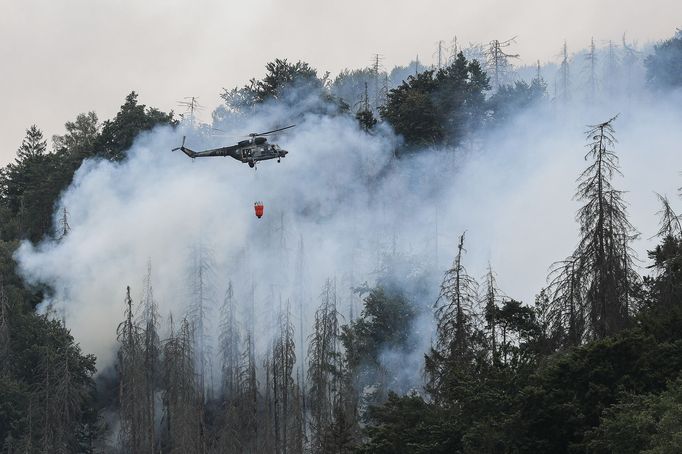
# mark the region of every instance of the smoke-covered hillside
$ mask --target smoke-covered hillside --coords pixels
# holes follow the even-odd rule
[[[674,400],[678,349],[674,330],[678,305],[679,220],[673,214],[679,184],[682,84],[675,70],[682,60],[679,36],[641,52],[625,42],[563,55],[561,62],[518,71],[493,48],[458,49],[437,68],[410,66],[384,72],[377,66],[325,78],[307,64],[274,60],[263,78],[222,93],[225,104],[213,112],[211,125],[199,123],[189,111],[182,119],[139,104],[135,93],[128,96],[117,117],[100,124],[93,112],[68,123],[49,152],[38,128],[29,129],[16,159],[1,174],[2,292],[3,391],[0,418],[7,452],[60,449],[64,452],[570,452],[569,445],[596,452],[622,452],[621,414],[633,411],[624,392]],[[189,159],[175,148],[183,142],[196,151],[235,143],[246,133],[290,125],[297,126],[268,139],[290,152],[281,162],[264,161],[254,170],[228,157]],[[657,426],[630,446],[657,447],[670,433]],[[638,401],[655,423],[667,416],[665,403]],[[659,236],[658,192],[671,198]],[[254,217],[254,202],[264,202],[264,217]],[[584,380],[597,391],[574,390]],[[591,376],[591,363],[609,370]],[[557,424],[556,433],[539,431]]]

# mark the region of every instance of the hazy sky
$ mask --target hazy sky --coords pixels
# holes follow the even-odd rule
[[[367,66],[373,53],[383,54],[385,68],[408,62],[418,54],[424,64],[433,62],[437,40],[449,41],[456,35],[461,43],[481,42],[518,36],[514,51],[521,55],[523,63],[556,60],[564,38],[572,49],[586,47],[593,35],[599,44],[621,39],[623,33],[640,43],[670,37],[682,22],[682,0],[519,0],[515,2],[487,0],[463,2],[452,1],[354,0],[337,1],[311,0],[198,0],[194,1],[168,0],[0,0],[0,91],[4,107],[0,127],[0,165],[12,159],[28,125],[37,124],[47,137],[63,132],[63,124],[82,112],[94,109],[102,121],[115,115],[126,94],[136,89],[142,103],[166,110],[183,110],[176,103],[186,96],[197,96],[205,108],[202,117],[208,119],[223,87],[233,87],[263,73],[263,65],[276,57],[307,61],[320,70],[335,74],[342,69]]]

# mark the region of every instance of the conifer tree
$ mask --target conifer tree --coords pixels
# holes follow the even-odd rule
[[[205,395],[212,390],[211,383],[210,365],[212,348],[210,335],[211,315],[211,307],[213,303],[213,296],[214,264],[212,251],[201,242],[192,248],[190,256],[189,277],[188,281],[190,302],[188,313],[188,317],[192,324],[193,337],[195,342],[194,354],[197,361],[198,385]]]
[[[158,333],[159,320],[158,305],[153,296],[151,259],[148,263],[147,273],[144,280],[144,292],[142,304],[142,319],[140,324],[143,328],[142,337],[142,357],[144,398],[143,417],[144,445],[149,452],[154,452],[156,444],[156,404],[155,400],[156,391],[160,378],[160,365],[161,345]]]
[[[17,160],[20,161],[41,156],[46,153],[47,143],[43,136],[42,131],[35,125],[31,125],[26,131],[26,135],[17,151]]]
[[[426,369],[428,377],[427,389],[433,394],[437,401],[445,392],[444,388],[448,380],[446,376],[452,372],[465,372],[473,359],[472,355],[474,347],[474,318],[473,309],[477,299],[477,283],[467,272],[463,264],[464,244],[465,233],[459,239],[458,250],[451,268],[446,271],[441,287],[439,298],[436,303],[437,337],[436,345],[426,357]]]
[[[129,287],[127,287],[125,301],[125,320],[118,326],[117,335],[119,344],[118,359],[118,368],[120,380],[119,387],[119,398],[121,427],[120,436],[123,449],[133,452],[140,452],[148,448],[145,439],[146,435],[145,430],[145,398],[143,338],[143,332],[134,320],[133,305]]]
[[[586,334],[587,325],[585,300],[584,302],[583,297],[585,290],[582,286],[581,276],[577,267],[577,262],[574,257],[569,257],[563,261],[554,264],[550,273],[549,294],[553,303],[547,308],[547,313],[551,331],[559,338],[561,346],[576,346],[582,343]]]
[[[240,433],[244,437],[243,449],[247,452],[255,452],[260,435],[258,415],[258,383],[256,375],[256,369],[253,336],[249,330],[244,341],[244,345],[239,368],[239,379],[240,397],[239,412],[242,422]]]
[[[235,398],[239,389],[239,375],[240,347],[241,343],[239,326],[237,319],[237,310],[234,299],[234,293],[231,280],[228,285],[220,312],[221,312],[219,342],[219,350],[221,359],[222,381],[222,391],[223,397],[229,400]]]
[[[497,286],[495,275],[489,263],[485,279],[485,292],[482,303],[489,333],[490,345],[490,354],[493,365],[497,365],[500,359],[497,338],[498,334],[497,329],[498,322],[497,318],[498,308],[498,304],[500,300],[500,291]]]
[[[587,135],[589,152],[584,156],[590,163],[579,177],[576,198],[585,203],[578,211],[576,218],[580,226],[580,238],[576,249],[570,258],[553,269],[557,277],[552,281],[554,292],[553,305],[556,313],[563,314],[569,309],[569,343],[576,343],[581,340],[580,311],[585,310],[585,337],[599,339],[613,334],[628,326],[633,309],[632,295],[633,287],[638,277],[633,264],[633,252],[629,244],[636,236],[635,229],[628,220],[623,192],[612,185],[613,176],[620,175],[618,158],[613,149],[616,141],[613,126],[615,117],[605,122],[590,126]]]
[[[273,344],[272,359],[273,393],[275,397],[274,407],[275,435],[275,452],[285,454],[290,451],[291,435],[295,421],[292,417],[292,402],[297,394],[295,388],[293,378],[293,369],[296,361],[294,335],[294,328],[291,320],[289,303],[287,302],[285,310],[278,315],[279,333]]]
[[[4,284],[0,275],[0,377],[1,377],[9,373],[9,355],[10,351],[9,348],[10,334],[9,311],[9,306]]]
[[[203,404],[203,392],[197,384],[197,372],[195,366],[193,333],[191,324],[186,318],[181,322],[179,330],[175,333],[171,315],[170,320],[170,334],[164,345],[163,354],[163,395],[164,413],[162,422],[164,427],[164,438],[167,445],[166,451],[174,454],[189,453],[193,454],[205,452],[203,432],[204,425]]]
[[[314,452],[324,452],[325,440],[333,421],[334,398],[338,388],[339,356],[338,344],[339,336],[339,328],[335,284],[328,278],[321,293],[321,303],[315,314],[313,333],[309,336],[308,359],[308,374],[310,411],[311,415],[310,427],[311,433],[311,447]]]
[[[657,214],[659,217],[659,230],[656,235],[658,237],[662,239],[669,237],[677,238],[682,237],[682,224],[680,220],[680,216],[676,214],[671,206],[670,202],[666,196],[657,193],[656,195],[661,204],[661,208]]]

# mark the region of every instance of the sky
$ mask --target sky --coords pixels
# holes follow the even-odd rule
[[[368,66],[374,53],[382,54],[385,68],[409,62],[418,55],[421,63],[433,63],[438,40],[451,41],[456,35],[460,43],[475,43],[518,36],[513,51],[521,55],[520,63],[556,61],[564,39],[572,50],[587,47],[593,35],[598,45],[626,37],[641,44],[670,37],[682,21],[682,3],[678,0],[553,0],[522,0],[515,2],[481,0],[476,2],[379,0],[347,0],[343,2],[312,0],[252,0],[248,1],[218,0],[185,1],[177,0],[119,0],[0,0],[0,90],[4,107],[0,130],[0,165],[12,160],[28,126],[35,123],[48,137],[63,133],[63,124],[83,112],[94,110],[102,121],[115,115],[130,90],[138,91],[140,102],[165,110],[183,111],[178,102],[189,96],[196,96],[204,107],[200,119],[209,120],[223,87],[231,88],[263,75],[265,63],[276,58],[307,61],[321,72],[337,73],[342,69]]]

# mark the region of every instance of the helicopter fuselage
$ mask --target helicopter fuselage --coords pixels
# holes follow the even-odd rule
[[[230,153],[232,157],[250,165],[255,162],[273,159],[280,159],[286,156],[288,151],[281,149],[277,144],[269,144],[265,138],[257,137],[256,138],[242,141],[237,144],[237,149]]]
[[[191,158],[229,156],[244,163],[248,163],[250,167],[254,167],[256,162],[273,159],[280,159],[286,156],[288,152],[275,144],[268,144],[266,137],[254,137],[249,139],[241,141],[236,145],[197,152],[190,149],[184,146],[184,141],[182,146],[178,148]]]

